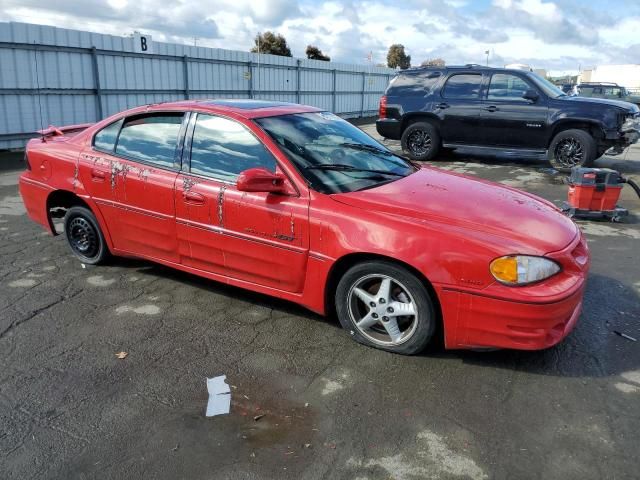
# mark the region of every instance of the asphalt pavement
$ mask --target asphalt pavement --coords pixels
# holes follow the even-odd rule
[[[492,352],[444,351],[437,347],[415,358],[394,355],[355,344],[333,318],[323,318],[295,305],[220,284],[144,261],[117,259],[105,267],[83,266],[71,255],[63,237],[51,237],[27,218],[18,194],[15,171],[0,172],[0,474],[2,479],[394,479],[631,479],[640,477],[640,241],[640,200],[625,186],[620,203],[634,213],[623,223],[581,222],[593,256],[583,314],[574,332],[558,346],[541,352],[496,351]],[[440,167],[522,188],[559,204],[568,192],[562,177],[540,159],[484,155],[459,151],[432,162]],[[209,418],[204,415],[207,402],[206,378],[225,374],[231,387],[231,414]],[[603,158],[596,163],[640,178],[640,148],[635,147],[622,157]],[[636,342],[615,334],[614,330],[636,338]],[[374,135],[372,124],[361,127]]]

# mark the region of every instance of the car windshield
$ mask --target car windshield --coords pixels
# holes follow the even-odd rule
[[[534,82],[539,87],[544,91],[546,95],[552,98],[555,98],[563,96],[567,96],[560,88],[548,80],[533,72],[528,73],[528,75]]]
[[[312,112],[261,118],[255,120],[258,125],[277,143],[314,190],[327,194],[362,190],[393,181],[413,173],[416,169],[409,161],[394,154],[359,129],[334,114],[326,112]]]

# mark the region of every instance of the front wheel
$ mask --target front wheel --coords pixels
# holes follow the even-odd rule
[[[550,164],[557,170],[563,172],[570,172],[571,168],[576,167],[587,167],[591,166],[597,155],[597,146],[595,141],[589,133],[583,130],[572,129],[558,133],[553,139],[549,148],[548,157]]]
[[[440,146],[440,137],[437,128],[429,122],[417,122],[408,126],[403,133],[401,139],[401,145],[403,150],[412,160],[419,161],[424,161],[433,159],[438,153]]]
[[[355,340],[365,345],[396,353],[409,355],[418,353],[426,347],[434,335],[436,320],[433,301],[420,279],[406,269],[393,263],[382,261],[371,261],[358,264],[347,271],[339,282],[335,297],[337,316],[343,328],[349,332]]]

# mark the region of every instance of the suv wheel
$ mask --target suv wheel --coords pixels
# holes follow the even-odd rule
[[[335,296],[336,312],[342,327],[349,332],[355,340],[365,345],[396,353],[408,355],[419,353],[427,346],[434,334],[436,322],[434,306],[429,294],[422,282],[414,275],[403,267],[384,261],[368,261],[356,265],[347,271],[339,282]]]
[[[571,168],[576,166],[587,167],[591,165],[596,158],[597,150],[596,142],[590,134],[582,130],[574,129],[570,129],[559,133],[554,137],[549,147],[548,156],[549,161],[554,168],[562,172],[569,172]]]
[[[403,150],[412,160],[421,161],[431,160],[437,155],[440,145],[440,136],[435,126],[427,122],[417,122],[410,125],[405,130],[402,135],[401,144]]]

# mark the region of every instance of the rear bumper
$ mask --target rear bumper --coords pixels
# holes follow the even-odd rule
[[[48,196],[52,190],[49,186],[28,178],[24,174],[19,177],[19,191],[26,209],[28,216],[34,221],[42,225],[48,231],[53,234],[52,226],[50,223],[46,206]]]
[[[400,139],[401,135],[401,122],[396,119],[390,119],[386,118],[384,119],[378,119],[376,122],[376,130],[382,137],[396,140]]]
[[[526,350],[539,350],[554,346],[566,337],[575,326],[581,313],[584,288],[584,281],[575,292],[560,301],[544,304],[514,302],[461,292],[455,292],[459,309],[455,340],[451,339],[454,345],[446,345],[451,348],[504,348]]]

